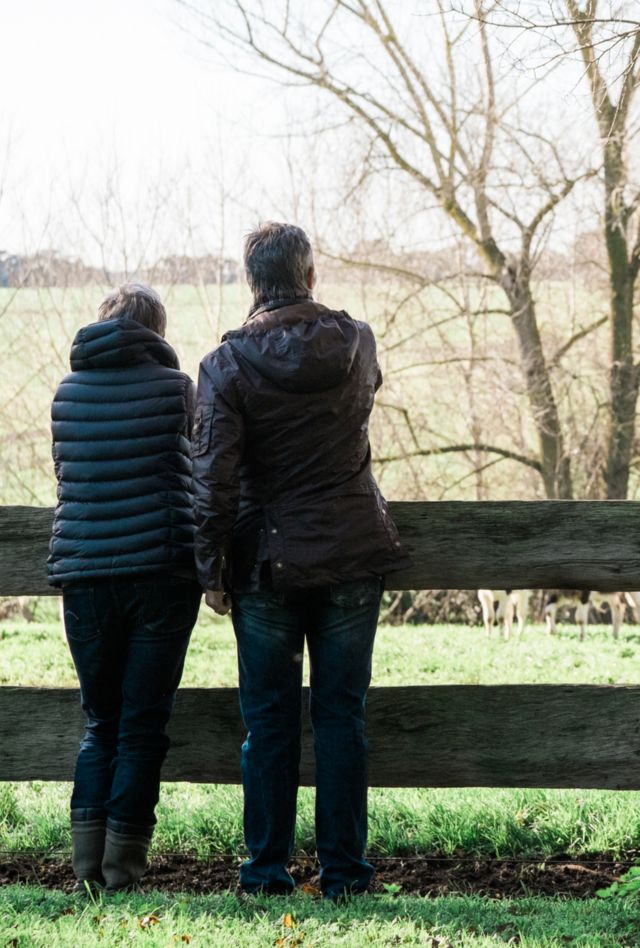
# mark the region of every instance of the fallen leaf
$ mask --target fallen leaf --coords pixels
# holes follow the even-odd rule
[[[307,883],[300,887],[300,891],[304,894],[309,896],[313,898],[317,898],[321,896],[321,891],[318,887],[311,884],[312,883]]]
[[[286,928],[293,928],[295,924],[295,919],[291,913],[286,913],[283,918],[282,925]]]
[[[154,926],[160,923],[161,918],[155,914],[152,913],[143,917],[139,920],[139,926],[144,929]]]

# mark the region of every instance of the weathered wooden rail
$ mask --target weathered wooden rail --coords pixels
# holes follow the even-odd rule
[[[541,502],[397,502],[390,505],[403,538],[413,549],[414,567],[393,576],[393,589],[554,588],[596,589],[603,591],[640,590],[640,532],[635,525],[640,523],[640,503],[616,501],[597,502],[549,501]],[[0,507],[0,596],[53,594],[46,581],[45,565],[53,515],[51,508],[23,507]]]
[[[374,688],[370,691],[367,728],[370,747],[370,778],[373,786],[494,786],[640,789],[640,686],[501,685]],[[578,588],[607,591],[640,590],[640,502],[541,502],[537,503],[396,503],[391,506],[402,535],[414,552],[414,567],[393,577],[393,588]],[[0,780],[69,780],[83,723],[76,689],[1,687],[0,692]],[[239,748],[243,736],[236,689],[181,689],[171,726],[172,746],[164,774],[165,780],[239,783]],[[44,570],[53,511],[45,508],[0,507],[0,595],[49,595]],[[301,782],[313,784],[312,738],[306,721]],[[429,648],[429,632],[424,635],[425,654]]]

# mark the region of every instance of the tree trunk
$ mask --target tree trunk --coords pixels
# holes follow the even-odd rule
[[[624,216],[624,207],[620,207],[624,173],[621,145],[613,139],[605,148],[605,188],[606,192],[605,239],[609,263],[610,295],[610,369],[609,373],[610,405],[605,478],[607,499],[627,499],[629,474],[635,436],[635,421],[638,392],[638,376],[633,359],[633,311],[635,274],[629,264],[628,245]]]
[[[536,319],[535,306],[527,273],[507,267],[500,280],[509,300],[512,312],[511,320],[517,336],[521,361],[525,377],[528,397],[539,440],[539,456],[542,467],[542,475],[546,494],[549,499],[572,499],[572,487],[570,458],[565,455],[560,421]]]

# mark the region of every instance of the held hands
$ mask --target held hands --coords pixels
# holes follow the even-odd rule
[[[215,613],[221,616],[227,615],[231,609],[231,598],[224,590],[205,590],[205,602]]]

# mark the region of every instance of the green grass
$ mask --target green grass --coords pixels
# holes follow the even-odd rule
[[[15,948],[111,945],[171,946],[185,944],[215,946],[278,946],[282,948],[305,948],[419,945],[435,948],[479,948],[515,943],[530,948],[559,948],[568,944],[608,948],[640,944],[640,904],[589,900],[581,902],[529,897],[500,901],[468,896],[427,899],[385,896],[363,896],[343,906],[319,903],[303,895],[242,900],[231,894],[204,896],[170,896],[161,893],[103,898],[92,904],[31,887],[9,887],[0,891],[0,944]]]
[[[640,811],[637,793],[608,791],[488,789],[421,789],[393,790],[373,788],[370,792],[369,852],[373,855],[397,855],[427,853],[546,857],[564,852],[577,857],[605,851],[618,855],[640,848]],[[175,784],[164,784],[158,809],[158,824],[153,844],[156,852],[183,852],[205,857],[225,853],[243,853],[241,788],[237,787]],[[0,785],[0,850],[19,853],[32,850],[68,854],[70,847],[68,816],[69,784],[22,783]],[[314,852],[313,792],[302,788],[299,798],[296,847],[298,852]]]
[[[638,794],[621,792],[471,789],[441,790],[371,790],[370,852],[392,854],[423,852],[546,855],[563,852],[577,855],[605,851],[618,854],[640,847],[640,810]],[[640,630],[626,625],[618,643],[613,641],[608,627],[590,625],[585,642],[580,643],[575,626],[561,626],[557,637],[549,637],[541,626],[530,626],[522,639],[505,642],[496,634],[488,640],[480,627],[444,626],[380,627],[374,661],[374,685],[516,682],[633,683],[639,680]],[[203,856],[242,850],[241,797],[240,788],[176,784],[163,785],[155,845],[157,850],[195,853]],[[53,601],[39,600],[35,622],[7,622],[0,626],[1,684],[77,686],[76,679]],[[69,785],[34,784],[0,785],[0,849],[66,851],[69,847],[67,816]],[[203,608],[189,651],[183,683],[189,686],[234,686],[237,674],[233,633],[229,621],[217,619]],[[311,790],[300,793],[297,845],[300,850],[313,850],[313,807]]]
[[[566,683],[631,684],[640,682],[640,627],[624,626],[619,640],[614,642],[609,626],[589,625],[585,642],[580,643],[577,628],[571,624],[561,625],[557,636],[549,636],[541,625],[529,626],[520,640],[503,641],[497,632],[487,639],[480,626],[441,625],[379,627],[375,648],[373,685],[429,684]],[[60,623],[57,602],[38,599],[35,622],[9,621],[0,624],[0,684],[76,686],[77,682]],[[237,679],[235,643],[230,620],[217,618],[203,606],[191,641],[182,682],[183,686],[235,686]]]

